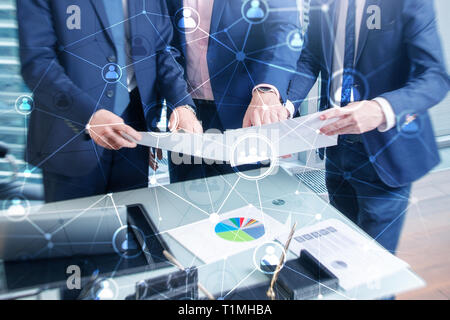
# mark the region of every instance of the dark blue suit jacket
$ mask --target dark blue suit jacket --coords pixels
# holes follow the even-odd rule
[[[263,83],[267,83],[277,87],[283,99],[286,99],[290,76],[289,71],[294,70],[300,53],[290,49],[286,43],[289,33],[299,27],[299,14],[296,8],[296,0],[265,0],[271,10],[266,20],[260,24],[250,24],[243,18],[242,11],[243,0],[215,0],[214,2],[207,57],[212,87],[220,121],[225,129],[232,129],[242,127],[243,118],[252,97],[252,90],[254,86]],[[186,37],[183,33],[175,29],[174,46],[185,54]],[[175,13],[183,7],[183,0],[168,0],[169,11],[176,25]],[[238,52],[243,52],[246,58],[243,62],[238,59]],[[184,55],[180,62],[184,65]]]
[[[445,67],[436,22],[433,1],[425,0],[367,0],[362,23],[355,68],[360,75],[356,77],[355,86],[361,94],[361,100],[383,97],[390,102],[397,117],[398,126],[385,133],[374,130],[363,135],[364,145],[381,179],[388,185],[394,187],[406,185],[420,178],[440,162],[431,121],[427,111],[442,100],[448,92],[450,82]],[[307,37],[307,45],[298,63],[297,74],[293,77],[288,98],[295,101],[297,109],[300,103],[307,95],[317,78],[321,73],[321,110],[330,108],[330,85],[334,39],[334,28],[336,5],[332,2],[328,11],[312,10],[310,16],[310,25]],[[366,12],[369,5],[378,5],[381,9],[381,29],[369,29],[365,24],[371,14]],[[417,122],[421,126],[418,134],[403,134],[399,127],[408,114],[418,116]],[[313,0],[312,7],[320,8],[322,4],[330,2],[323,0]]]
[[[103,0],[17,0],[17,10],[19,26],[20,52],[23,78],[34,95],[35,107],[30,119],[26,160],[32,164],[51,172],[72,176],[85,175],[97,165],[97,158],[92,143],[84,136],[84,129],[94,111],[102,108],[114,111],[114,95],[117,90],[127,90],[120,84],[106,84],[102,77],[101,68],[107,64],[116,61],[116,51]],[[194,103],[188,94],[182,68],[175,60],[178,54],[170,45],[174,33],[165,0],[131,0],[129,4],[129,11],[132,39],[138,36],[144,40],[147,52],[145,56],[135,60],[134,67],[142,102],[145,106],[149,106],[164,98],[175,106]],[[67,8],[75,3],[81,10],[81,29],[69,30],[65,23],[68,17]],[[57,100],[65,96],[65,107],[61,107]],[[145,5],[146,14],[142,14]],[[115,27],[124,28],[122,24]]]

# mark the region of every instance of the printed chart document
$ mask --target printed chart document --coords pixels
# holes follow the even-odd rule
[[[316,113],[307,116],[291,119],[276,123],[255,127],[225,131],[225,133],[215,133],[193,134],[182,132],[165,133],[141,132],[143,137],[141,141],[136,141],[129,137],[125,137],[142,145],[194,156],[201,158],[225,162],[232,162],[235,166],[265,161],[282,156],[315,149],[337,145],[337,136],[326,136],[319,133],[319,128],[336,120],[321,121],[319,118],[322,113]]]
[[[208,264],[239,253],[249,249],[254,248],[268,241],[271,241],[290,230],[285,225],[270,217],[254,206],[250,205],[245,207],[238,209],[219,215],[217,219],[206,219],[201,221],[168,231],[168,234],[176,240],[199,259]]]
[[[296,231],[290,246],[290,250],[298,256],[302,249],[306,249],[327,268],[338,277],[340,286],[346,290],[348,290],[361,285],[376,286],[378,280],[409,267],[407,263],[399,259],[365,236],[356,231],[339,220],[330,219]],[[285,235],[277,239],[282,242],[286,241],[287,236]]]

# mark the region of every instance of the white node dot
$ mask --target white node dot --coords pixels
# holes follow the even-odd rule
[[[299,195],[300,193],[297,189],[295,192],[296,195]]]
[[[316,220],[321,220],[322,219],[322,215],[320,214],[316,214],[315,217]]]
[[[219,221],[219,215],[216,213],[212,213],[209,218],[212,223],[215,223]]]
[[[263,110],[268,110],[268,106],[267,105],[263,105],[262,109],[263,107]]]
[[[107,195],[108,197],[112,197],[113,193],[108,193]]]
[[[321,132],[318,128],[316,131],[316,134],[320,134]]]
[[[162,221],[162,217],[159,217],[159,221]]]
[[[31,171],[29,170],[25,170],[24,173],[24,177],[27,178],[31,177]]]
[[[410,201],[412,204],[417,204],[419,202],[418,198],[414,197],[412,197]]]
[[[156,178],[154,177],[153,176],[150,180],[150,184],[153,185],[155,185],[157,182]]]
[[[91,127],[90,124],[87,124],[86,126],[86,130],[90,130]]]
[[[323,300],[323,295],[321,294],[320,294],[316,297],[321,300],[322,298]]]
[[[325,12],[327,12],[329,10],[329,6],[325,4],[323,6],[322,4],[321,10]]]

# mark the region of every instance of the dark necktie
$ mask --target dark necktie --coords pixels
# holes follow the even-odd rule
[[[342,90],[341,103],[341,107],[347,106],[351,101],[352,90],[354,83],[354,74],[353,70],[354,66],[355,50],[355,21],[356,9],[355,0],[348,0],[348,7],[346,24],[345,41],[344,69],[343,76]]]
[[[130,101],[129,93],[127,87],[127,72],[125,67],[127,63],[126,52],[126,44],[125,27],[123,22],[125,19],[122,0],[103,0],[110,26],[116,25],[110,29],[113,37],[113,39],[117,54],[117,63],[122,69],[122,75],[119,83],[116,84],[116,88],[114,108],[113,112],[118,115],[121,116],[127,107]]]

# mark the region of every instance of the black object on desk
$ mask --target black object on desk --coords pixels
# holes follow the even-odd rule
[[[282,297],[279,298],[291,300],[301,300],[317,298],[319,294],[323,295],[338,288],[338,278],[332,273],[316,259],[306,250],[302,250],[298,259],[287,261],[280,272],[276,286]]]
[[[324,295],[330,291],[338,288],[338,278],[326,268],[306,250],[302,250],[299,258],[287,261],[279,273],[278,279],[274,288],[277,300],[304,300],[317,298],[319,294]],[[270,280],[265,283],[236,290],[226,297],[229,300],[269,300],[266,294],[270,284]],[[267,275],[272,278],[272,273]],[[272,269],[275,270],[275,265]]]
[[[160,276],[156,278],[143,281],[136,283],[136,290],[135,294],[126,298],[128,300],[198,300],[198,273],[197,268],[190,268],[182,271],[177,271],[167,275]]]

